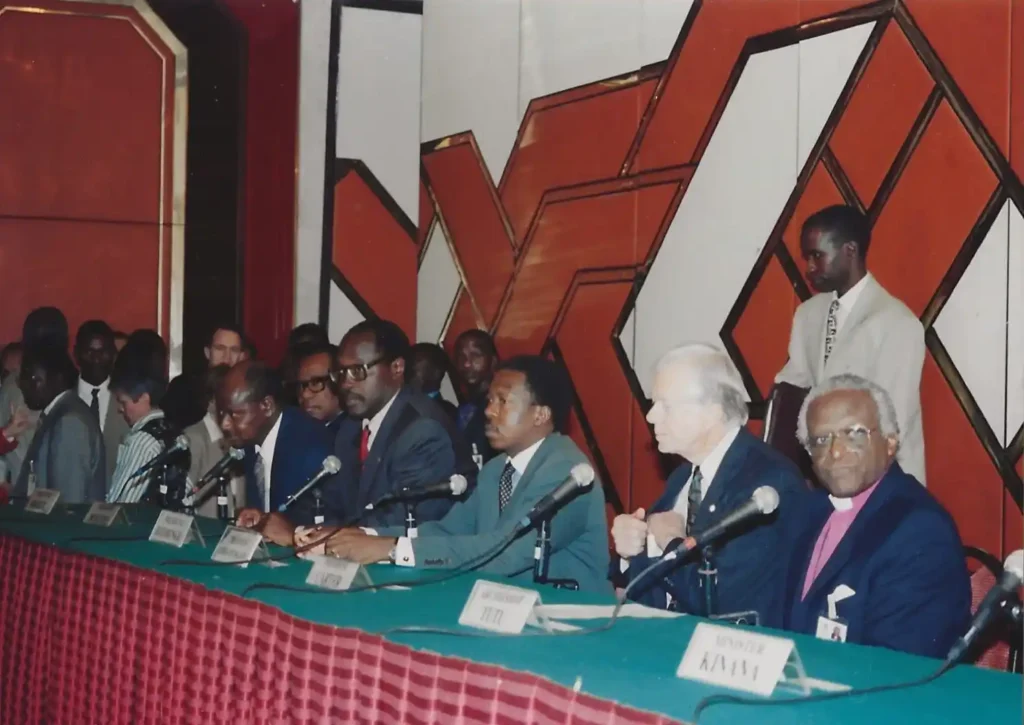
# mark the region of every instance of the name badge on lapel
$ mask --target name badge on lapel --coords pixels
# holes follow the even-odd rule
[[[838,616],[837,607],[838,603],[855,595],[855,591],[847,585],[840,583],[833,592],[826,597],[828,611],[826,616],[819,616],[816,629],[816,637],[821,640],[847,642],[848,623]]]

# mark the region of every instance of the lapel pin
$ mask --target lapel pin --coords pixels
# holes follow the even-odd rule
[[[709,513],[712,513],[716,510],[716,506],[713,504],[709,506]]]

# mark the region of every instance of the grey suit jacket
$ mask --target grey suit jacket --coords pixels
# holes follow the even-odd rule
[[[920,384],[925,354],[924,331],[920,321],[906,305],[888,293],[873,277],[869,277],[856,303],[839,332],[827,365],[824,361],[825,328],[832,297],[830,293],[818,294],[801,304],[795,313],[789,347],[789,360],[776,377],[776,382],[787,382],[800,387],[811,387],[835,375],[850,373],[872,380],[888,392],[895,406],[901,435],[901,445],[897,457],[902,469],[925,484],[924,441],[920,397]]]
[[[226,450],[222,439],[213,441],[204,421],[200,421],[185,428],[183,432],[189,440],[190,466],[188,476],[191,483],[195,484],[222,458]],[[231,495],[229,499],[229,513],[233,516],[244,504],[245,482],[243,476],[234,476],[231,482]],[[199,494],[198,499],[205,498],[195,510],[198,515],[217,518],[217,492],[208,492],[205,487]]]
[[[519,480],[505,509],[499,513],[498,506],[499,479],[507,459],[505,455],[494,456],[480,471],[476,488],[466,501],[456,503],[440,521],[420,523],[417,537],[412,543],[417,568],[454,568],[484,553],[510,534],[519,520],[526,516],[541,498],[555,489],[567,478],[573,466],[588,460],[570,438],[554,433],[544,440]],[[604,494],[599,479],[588,490],[577,496],[556,513],[551,524],[552,540],[549,579],[576,579],[582,591],[611,593],[611,586],[607,579],[609,553]],[[532,580],[535,531],[529,531],[515,540],[498,556],[479,570],[528,582]],[[377,530],[382,536],[401,536],[405,530],[398,526]]]
[[[24,495],[27,491],[29,461],[34,461],[38,488],[48,488],[61,491],[61,503],[104,502],[106,493],[105,454],[101,431],[90,408],[72,390],[65,393],[39,425],[30,445],[15,486],[15,495]]]
[[[17,481],[21,466],[25,458],[34,435],[39,413],[31,412],[31,423],[28,429],[19,436],[17,447],[0,458],[0,482],[9,477],[12,482]],[[16,375],[12,375],[5,379],[0,387],[0,427],[6,426],[10,420],[12,407],[17,407],[24,404],[23,394],[17,384]]]
[[[130,430],[130,427],[118,411],[116,401],[111,393],[111,395],[102,431],[104,443],[106,464],[105,474],[108,487],[116,467],[118,451],[121,443]]]

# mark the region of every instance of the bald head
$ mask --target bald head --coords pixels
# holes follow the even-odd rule
[[[279,416],[281,409],[281,384],[276,372],[263,362],[245,360],[234,365],[226,374],[218,387],[216,398],[218,420],[227,442],[235,448],[262,443]]]

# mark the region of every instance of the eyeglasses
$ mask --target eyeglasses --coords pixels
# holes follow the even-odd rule
[[[869,444],[872,433],[878,432],[878,428],[868,428],[859,424],[851,427],[819,436],[809,437],[805,447],[812,456],[820,456],[831,450],[836,440],[842,441],[845,447],[852,450],[861,450]]]
[[[323,391],[330,379],[330,375],[315,376],[307,380],[298,380],[294,382],[297,392],[301,392],[308,390],[312,393],[318,393]]]
[[[339,385],[346,377],[353,382],[360,382],[366,380],[371,368],[385,361],[386,357],[381,357],[368,363],[361,363],[356,365],[342,366],[338,366],[336,370],[332,372]]]

